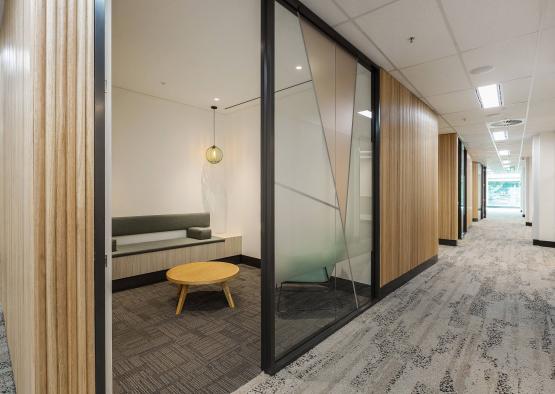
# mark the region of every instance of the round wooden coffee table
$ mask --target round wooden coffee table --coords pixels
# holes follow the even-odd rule
[[[222,288],[228,303],[231,308],[235,307],[227,282],[237,276],[239,272],[239,267],[233,264],[222,262],[213,261],[211,262],[195,262],[183,264],[170,269],[166,274],[168,281],[177,284],[179,288],[178,292],[179,298],[176,310],[176,316],[182,312],[189,286],[216,284],[220,284]]]

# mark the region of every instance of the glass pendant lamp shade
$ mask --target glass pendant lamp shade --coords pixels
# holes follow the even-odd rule
[[[212,164],[216,164],[220,162],[223,158],[223,152],[220,148],[216,146],[215,141],[215,112],[217,108],[216,106],[212,106],[211,108],[213,111],[213,145],[206,150],[206,160]]]
[[[213,164],[217,164],[221,161],[223,157],[223,153],[221,149],[215,145],[213,145],[206,150],[206,157],[207,161]]]

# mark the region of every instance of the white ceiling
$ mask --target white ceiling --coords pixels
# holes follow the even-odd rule
[[[212,104],[223,108],[258,97],[260,93],[260,0],[112,0],[112,82],[115,86],[186,104],[208,109]],[[216,96],[221,101],[215,102]]]
[[[510,150],[511,165],[518,167],[520,157],[530,155],[530,137],[535,134],[555,130],[555,0],[311,0],[301,0],[370,58],[393,75],[440,114],[440,133],[458,132],[474,158],[495,170],[503,169],[496,150]],[[475,87],[492,83],[501,83],[504,107],[483,111],[475,94]],[[495,145],[491,139],[487,123],[508,118],[524,119],[525,125],[510,128],[508,141]],[[492,71],[481,75],[470,74],[471,69],[487,65],[495,67]],[[409,43],[409,37],[414,37],[414,43]]]
[[[517,166],[519,157],[530,153],[530,135],[555,130],[555,0],[301,0],[368,56],[399,80],[440,114],[440,133],[457,132],[466,143],[473,158],[493,169],[502,169],[496,149],[511,150],[512,165]],[[260,90],[260,0],[113,0],[112,53],[113,85],[203,108],[215,104],[223,108],[258,97]],[[291,39],[294,29],[284,24],[276,33],[276,41],[284,43],[277,49],[288,54],[276,57],[278,70],[291,70],[291,74],[280,76],[277,85],[287,86],[304,80],[308,69],[302,45]],[[490,83],[501,83],[505,107],[485,111],[481,109],[475,93],[475,87]],[[525,119],[526,125],[509,129],[509,140],[494,146],[486,123],[507,118]],[[486,65],[494,66],[494,71],[479,75],[470,74],[471,69]],[[303,65],[302,72],[295,71],[295,65]],[[214,97],[222,99],[216,104]]]

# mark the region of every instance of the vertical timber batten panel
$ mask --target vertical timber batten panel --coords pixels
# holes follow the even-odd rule
[[[458,158],[457,144],[458,138],[456,133],[440,134],[439,139],[438,171],[439,175],[439,238],[447,240],[458,240],[458,235],[458,169],[457,156]]]
[[[35,203],[33,191],[33,121],[33,100],[34,94],[33,75],[35,23],[35,1],[4,1],[4,11],[0,34],[0,50],[2,54],[2,67],[0,67],[0,84],[2,91],[0,98],[0,277],[0,303],[3,309],[10,354],[17,391],[21,393],[34,392],[37,375],[36,363],[40,360],[36,346],[37,340],[35,322],[40,311],[35,304],[37,290],[35,271],[35,228],[34,215]]]
[[[469,229],[472,226],[473,208],[473,184],[472,159],[470,155],[471,154],[467,154],[467,164],[466,189],[467,219],[467,223]]]
[[[0,300],[5,312],[6,326],[17,390],[24,393],[94,393],[94,365],[93,232],[93,136],[94,130],[93,47],[93,0],[7,1],[0,37],[0,50],[8,55],[0,72],[2,89],[0,145],[1,176],[0,203],[2,218],[0,233]]]
[[[381,140],[380,153],[380,237],[380,285],[384,286],[438,254],[438,178],[438,154],[437,117],[425,104],[404,87],[390,75],[382,70],[380,76],[380,136]]]

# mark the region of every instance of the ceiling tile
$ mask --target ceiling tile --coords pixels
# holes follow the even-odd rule
[[[527,123],[527,132],[536,133],[550,131],[555,131],[555,99],[550,100],[546,100],[539,102],[534,102],[530,104],[529,115]]]
[[[334,26],[340,23],[347,21],[348,19],[347,15],[331,0],[300,0],[304,4],[326,22],[330,25]]]
[[[333,0],[351,17],[356,17],[373,10],[393,2],[397,0],[363,0],[365,1],[357,0]],[[320,0],[314,0],[315,2]]]
[[[405,78],[403,74],[397,70],[393,70],[395,71],[391,71],[391,75],[397,80],[404,86],[408,89],[416,96],[420,98],[422,98],[422,96],[409,81]]]
[[[456,50],[445,24],[439,8],[435,0],[400,0],[354,20],[392,62],[396,67],[401,68],[426,62],[454,54]],[[415,37],[414,42],[409,43],[409,37]]]
[[[481,48],[468,51],[462,54],[464,62],[469,72],[476,67],[490,65],[494,67],[493,71],[484,74],[474,75],[470,74],[471,79],[475,87],[508,80],[527,77],[531,76],[533,72],[537,37],[537,33],[533,33],[522,37],[489,45]]]
[[[548,0],[546,10],[543,14],[543,23],[542,27],[544,28],[555,27],[555,0]]]
[[[527,102],[529,97],[531,83],[532,79],[531,77],[527,77],[513,80],[502,83],[503,101],[505,105]]]
[[[426,97],[457,91],[463,90],[471,88],[469,84],[464,70],[458,57],[456,56],[452,56],[441,59],[432,62],[411,67],[402,70],[407,79]]]
[[[378,49],[359,29],[355,24],[349,21],[335,27],[335,29],[356,47],[378,65],[388,71],[392,70],[395,68]]]
[[[534,86],[532,96],[532,102],[538,101],[555,98],[555,71],[549,74],[545,74],[537,75],[534,82]]]
[[[443,115],[446,120],[453,126],[459,128],[463,126],[473,125],[481,122],[485,124],[486,120],[486,116],[484,110],[478,109],[480,110],[473,110],[447,114]]]
[[[473,89],[449,93],[441,95],[425,97],[435,110],[441,114],[457,112],[473,109],[480,109],[480,104],[474,89]]]
[[[539,73],[552,73],[555,69],[555,27],[553,27],[542,31],[538,48],[538,62],[536,72]]]
[[[464,135],[468,136],[473,135],[485,135],[489,136],[489,132],[485,122],[478,122],[480,123],[471,124],[467,124],[463,126],[459,126],[458,129],[461,134]]]
[[[463,0],[441,0],[448,20],[460,49],[463,51],[483,46],[487,44],[520,36],[537,31],[539,27],[540,17],[540,0]]]

